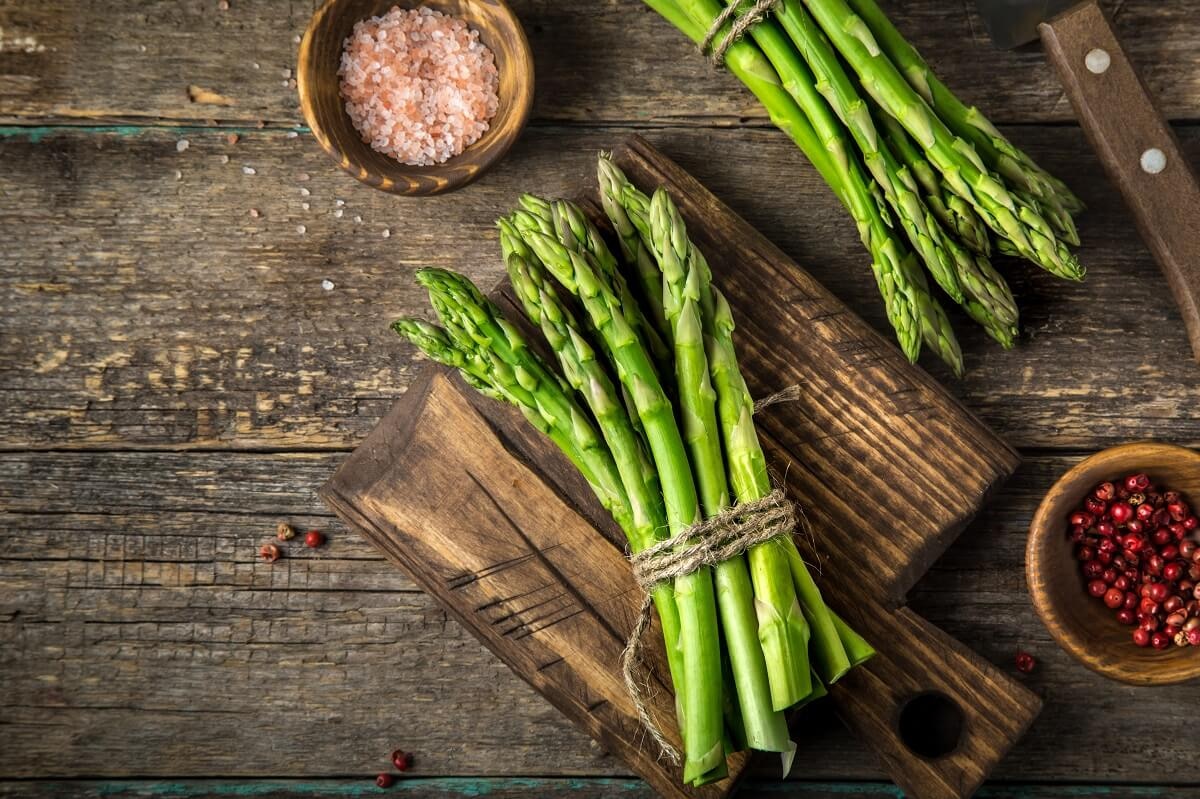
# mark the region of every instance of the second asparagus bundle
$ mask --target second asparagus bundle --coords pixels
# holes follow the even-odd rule
[[[888,316],[904,354],[915,362],[922,346],[930,347],[960,375],[963,361],[956,337],[925,276],[1004,347],[1012,347],[1018,331],[1018,314],[1010,288],[989,261],[993,237],[1000,252],[1020,255],[1059,277],[1080,280],[1085,272],[1067,246],[1079,243],[1072,216],[1084,206],[1070,191],[1012,144],[979,111],[962,103],[936,76],[873,0],[777,0],[766,19],[750,19],[746,39],[733,29],[741,13],[755,13],[749,0],[644,0],[735,75],[762,101],[773,122],[794,140],[848,210],[867,249]]]
[[[410,318],[393,327],[433,358],[458,369],[474,388],[517,407],[568,456],[626,534],[639,582],[647,589],[662,626],[683,744],[682,781],[698,786],[726,775],[726,754],[746,747],[780,753],[787,767],[794,751],[782,711],[823,695],[825,688],[872,654],[871,648],[827,607],[789,533],[790,506],[771,485],[753,417],[753,405],[733,349],[733,317],[669,195],[661,189],[648,196],[632,185],[612,162],[601,156],[599,170],[604,207],[619,238],[619,260],[580,209],[568,202],[522,197],[519,209],[499,222],[502,249],[511,284],[529,321],[543,335],[556,363],[542,361],[515,327],[464,277],[441,270],[422,270],[421,275],[443,327]],[[626,664],[628,675],[636,671],[636,655]],[[660,720],[643,719],[653,734]],[[643,711],[635,686],[633,702]],[[627,655],[642,645],[635,638]]]

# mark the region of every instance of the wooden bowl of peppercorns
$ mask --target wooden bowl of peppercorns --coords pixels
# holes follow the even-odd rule
[[[1084,665],[1110,678],[1137,685],[1172,684],[1200,677],[1200,634],[1187,634],[1200,625],[1200,594],[1200,554],[1195,503],[1200,501],[1200,454],[1184,447],[1150,442],[1119,445],[1092,455],[1066,472],[1046,494],[1032,520],[1026,551],[1027,580],[1036,612],[1057,642]]]

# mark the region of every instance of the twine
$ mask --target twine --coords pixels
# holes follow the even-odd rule
[[[642,725],[660,747],[660,751],[674,764],[679,764],[679,753],[667,740],[651,716],[644,699],[640,678],[642,671],[642,640],[651,623],[652,591],[657,586],[736,557],[752,547],[780,536],[791,535],[797,526],[795,509],[782,490],[777,488],[761,499],[731,507],[719,514],[696,524],[632,556],[633,577],[645,593],[637,620],[621,657],[624,682]],[[682,541],[691,541],[685,546],[679,546]]]
[[[744,14],[737,16],[737,11],[742,5],[742,0],[735,0],[718,15],[702,41],[699,48],[702,53],[706,53],[722,27],[733,18],[733,22],[729,32],[719,41],[708,56],[711,64],[716,68],[722,68],[727,49],[741,39],[749,29],[759,22],[779,4],[780,0],[755,0],[754,5]]]

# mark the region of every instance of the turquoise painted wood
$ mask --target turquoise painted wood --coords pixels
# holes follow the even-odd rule
[[[200,797],[235,799],[332,799],[391,796],[430,799],[514,799],[518,797],[589,799],[593,797],[619,799],[650,799],[654,795],[642,781],[633,779],[572,777],[564,778],[400,778],[387,790],[376,787],[371,776],[358,779],[322,780],[145,780],[0,782],[0,796],[60,797],[67,799],[92,796],[107,799],[193,799]],[[1200,787],[1137,785],[1100,785],[1000,784],[985,786],[976,796],[980,799],[1200,799]],[[750,780],[738,795],[742,799],[763,799],[789,797],[797,799],[903,799],[903,793],[891,783],[871,782],[799,781],[757,783]]]

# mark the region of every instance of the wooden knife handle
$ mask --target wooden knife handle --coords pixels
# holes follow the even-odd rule
[[[1106,15],[1094,0],[1089,0],[1040,26],[1040,34],[1048,57],[1055,66],[1086,135],[1134,216],[1138,228],[1167,278],[1184,321],[1195,357],[1200,361],[1200,186],[1174,135],[1124,51]]]

